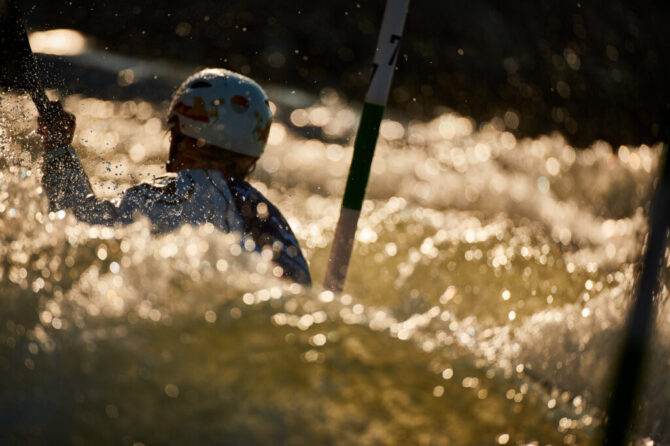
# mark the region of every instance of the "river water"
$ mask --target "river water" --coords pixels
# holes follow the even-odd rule
[[[511,132],[520,118],[513,113],[489,123],[477,123],[444,109],[431,120],[409,122],[393,115],[383,123],[346,288],[341,296],[323,290],[321,286],[351,154],[360,105],[345,103],[334,90],[325,90],[311,105],[291,108],[278,100],[269,145],[251,181],[286,215],[304,250],[316,285],[310,290],[275,278],[268,260],[241,250],[234,236],[216,232],[211,226],[183,227],[174,233],[154,236],[146,219],[126,227],[104,228],[79,223],[67,212],[50,213],[41,186],[41,147],[35,129],[35,112],[27,97],[4,94],[0,103],[0,302],[0,436],[3,444],[200,444],[381,445],[598,444],[620,332],[631,296],[646,231],[645,215],[661,145],[613,148],[601,141],[577,151],[558,134],[518,140]],[[104,100],[74,95],[63,98],[66,107],[79,119],[74,144],[98,196],[112,199],[127,186],[162,174],[167,152],[164,103]],[[638,444],[670,444],[670,393],[664,382],[670,371],[668,281],[665,271],[651,356],[647,369],[635,435]],[[299,94],[280,89],[276,95]]]

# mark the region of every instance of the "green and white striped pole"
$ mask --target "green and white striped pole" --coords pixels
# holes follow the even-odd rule
[[[341,292],[344,284],[351,254],[358,221],[367,185],[382,116],[385,108],[398,54],[399,46],[409,5],[409,0],[387,0],[386,6],[377,45],[370,84],[367,92],[354,147],[354,152],[344,194],[340,217],[336,229],[323,287],[335,292]]]

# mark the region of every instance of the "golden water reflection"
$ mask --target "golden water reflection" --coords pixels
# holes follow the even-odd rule
[[[0,232],[6,241],[0,247],[0,277],[6,311],[0,317],[0,355],[13,359],[5,381],[34,399],[42,391],[55,413],[69,414],[65,442],[112,442],[124,435],[140,443],[184,443],[196,438],[213,444],[227,437],[250,443],[415,444],[595,444],[602,417],[603,391],[634,274],[644,228],[644,207],[657,160],[658,147],[620,147],[616,155],[605,142],[577,151],[558,134],[518,140],[511,132],[518,116],[481,124],[447,111],[426,122],[384,120],[344,295],[278,281],[267,255],[246,253],[236,234],[218,234],[211,225],[183,227],[171,234],[151,236],[147,220],[124,228],[89,227],[65,212],[49,213],[40,186],[40,147],[34,129],[34,111],[25,97],[1,102]],[[286,112],[287,120],[273,123],[268,148],[251,182],[284,212],[308,258],[316,283],[322,281],[349,162],[357,112],[330,90],[313,106]],[[74,144],[98,196],[111,199],[128,186],[163,174],[168,141],[161,108],[142,99],[118,102],[73,95],[65,98],[65,106],[79,118]],[[661,413],[668,396],[660,391],[648,397],[649,407]],[[656,362],[651,387],[662,385],[669,365]],[[22,414],[30,413],[9,390],[0,392]],[[62,394],[49,387],[48,376],[56,376],[65,384]],[[307,125],[323,129],[323,138],[301,133]],[[667,343],[654,346],[667,359]],[[24,116],[12,123],[7,116]]]

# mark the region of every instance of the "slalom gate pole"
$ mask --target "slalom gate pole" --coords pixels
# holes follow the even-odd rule
[[[641,379],[647,359],[655,312],[653,299],[654,293],[658,287],[659,270],[664,256],[666,236],[670,226],[670,164],[669,160],[670,124],[668,105],[666,105],[664,124],[665,130],[663,151],[659,165],[659,179],[649,215],[649,231],[642,272],[637,285],[637,297],[631,308],[621,348],[616,366],[612,392],[609,403],[603,444],[607,446],[623,445],[628,444],[628,433],[633,424],[639,392],[642,388]]]
[[[354,145],[354,152],[343,198],[341,211],[330,254],[324,284],[325,288],[335,292],[341,292],[345,281],[358,221],[368,181],[381,121],[386,104],[398,54],[399,46],[409,5],[409,0],[387,0],[378,40],[370,83],[366,96]]]

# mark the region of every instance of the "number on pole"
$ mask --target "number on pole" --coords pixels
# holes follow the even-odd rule
[[[371,84],[373,77],[374,79],[375,73],[376,73],[378,69],[378,64],[376,63],[371,64],[373,65],[372,72],[370,78],[370,82]]]
[[[399,47],[399,42],[401,38],[401,36],[396,34],[392,34],[392,35],[390,39],[391,44],[396,43],[394,50],[389,60],[388,65],[392,66],[397,55]]]

